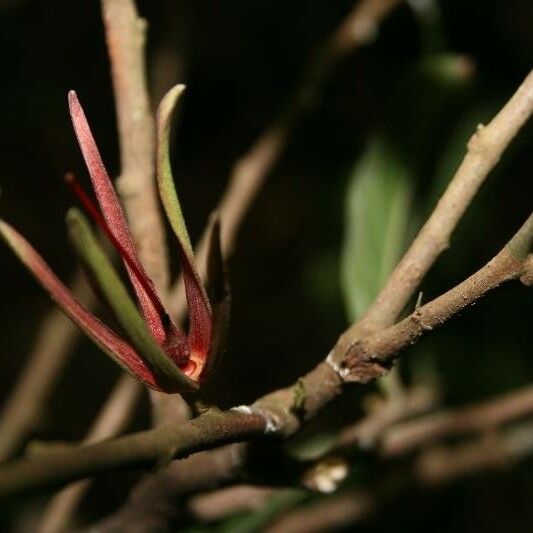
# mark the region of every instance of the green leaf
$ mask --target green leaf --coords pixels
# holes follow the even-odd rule
[[[352,172],[346,195],[345,220],[345,233],[341,259],[341,286],[349,318],[353,322],[363,313],[372,302],[395,265],[403,248],[413,187],[408,168],[394,150],[393,146],[380,137],[375,136]]]
[[[196,390],[199,386],[180,371],[151,335],[146,324],[134,303],[122,281],[98,242],[85,216],[76,208],[71,208],[67,214],[67,223],[71,239],[80,258],[94,278],[102,294],[106,299],[119,323],[124,329],[133,344],[154,370],[171,383],[178,384],[179,390],[183,392]]]

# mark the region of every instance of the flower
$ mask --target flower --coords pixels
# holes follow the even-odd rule
[[[70,113],[76,135],[89,173],[100,211],[70,173],[65,179],[85,209],[107,236],[120,255],[135,293],[140,312],[95,237],[87,220],[78,209],[73,208],[66,214],[69,232],[76,249],[99,291],[105,298],[128,337],[126,341],[81,305],[26,239],[5,221],[0,220],[0,234],[41,285],[46,289],[58,305],[98,346],[128,372],[151,388],[169,393],[195,391],[213,367],[213,360],[219,350],[220,327],[223,322],[220,303],[225,297],[218,299],[213,311],[205,289],[195,265],[192,248],[173,181],[169,155],[169,136],[172,111],[184,87],[179,84],[166,94],[158,109],[157,181],[162,203],[179,245],[179,255],[189,311],[189,329],[186,334],[171,319],[139,259],[126,218],[96,145],[84,112],[74,91],[68,95]],[[211,248],[209,264],[221,264],[217,221],[212,226]]]

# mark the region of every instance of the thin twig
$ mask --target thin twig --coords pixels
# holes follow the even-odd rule
[[[398,404],[385,400],[381,400],[380,405],[373,408],[371,412],[357,423],[342,430],[336,439],[328,453],[335,457],[338,454],[354,448],[361,449],[367,449],[375,446],[389,427],[403,420],[408,419],[429,411],[436,406],[437,397],[434,390],[427,386],[418,386],[407,390],[402,397],[402,402]],[[217,520],[236,512],[246,510],[251,510],[257,506],[259,501],[263,501],[278,493],[284,489],[266,489],[262,487],[246,486],[236,486],[225,488],[192,497],[188,503],[191,512],[199,519],[203,521]],[[313,469],[314,482],[310,477],[310,470],[305,471],[305,487],[315,489],[320,485],[316,481],[317,469]]]
[[[377,507],[376,496],[369,491],[346,491],[341,494],[331,497],[322,499],[313,505],[299,507],[281,516],[264,530],[268,533],[315,533],[327,531],[336,531],[358,522],[372,514]]]
[[[337,364],[329,355],[327,360],[298,381],[297,385],[271,393],[256,402],[252,407],[258,411],[267,413],[270,423],[281,432],[287,435],[292,434],[300,428],[303,420],[310,418],[326,404],[339,395],[345,382],[367,383],[385,374],[400,351],[413,344],[423,335],[442,324],[461,310],[474,303],[487,292],[510,280],[519,278],[523,272],[527,261],[533,235],[533,214],[504,248],[486,265],[466,280],[434,300],[419,308],[406,318],[393,326],[369,336],[354,340],[353,344],[348,347],[343,359]],[[296,413],[291,408],[294,395],[294,386],[304,389],[306,393],[304,413]]]
[[[442,439],[493,430],[504,424],[533,413],[533,385],[529,385],[518,390],[510,392],[485,402],[481,402],[475,405],[451,410],[443,410],[389,427],[381,437],[380,450],[385,456],[391,456],[402,455]]]
[[[533,424],[530,420],[516,424],[503,431],[483,435],[469,442],[456,445],[434,447],[423,452],[415,461],[414,473],[419,482],[425,485],[441,485],[462,477],[473,474],[488,468],[499,469],[509,467],[512,463],[529,456],[533,453]]]
[[[350,347],[342,364],[341,372],[345,380],[365,383],[385,373],[387,367],[400,351],[410,344],[414,344],[424,333],[440,326],[451,317],[474,303],[488,292],[506,281],[519,278],[523,273],[525,259],[530,250],[533,237],[533,213],[513,239],[525,240],[525,256],[516,256],[512,250],[512,241],[494,258],[481,269],[464,281],[438,298],[421,307],[405,319],[380,333],[366,340],[357,341]]]
[[[355,447],[366,449],[372,448],[381,441],[382,435],[387,434],[388,428],[396,425],[405,420],[417,417],[434,409],[438,399],[434,390],[427,386],[421,385],[407,389],[400,402],[383,401],[383,404],[356,423],[343,429],[339,434],[333,446],[334,450]]]
[[[212,522],[226,517],[232,514],[245,511],[253,511],[262,507],[276,491],[271,488],[248,485],[235,485],[233,486],[202,494],[192,497],[188,503],[188,507],[191,513],[198,519],[205,522]]]
[[[125,468],[152,467],[159,463],[164,463],[173,457],[185,457],[195,452],[216,447],[227,443],[249,439],[263,434],[265,429],[265,420],[261,415],[246,414],[233,411],[223,412],[210,411],[196,419],[178,424],[169,424],[158,428],[88,445],[76,446],[46,453],[15,461],[0,468],[0,496],[45,487],[58,486],[66,482]]]

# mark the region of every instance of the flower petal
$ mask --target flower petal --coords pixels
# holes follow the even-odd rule
[[[167,382],[165,378],[158,375],[139,355],[131,346],[113,332],[104,324],[77,301],[66,286],[58,279],[35,249],[11,226],[4,221],[0,219],[0,235],[28,269],[64,312],[107,354],[111,357],[125,370],[133,376],[152,388],[168,392],[174,392],[173,384]]]
[[[230,289],[226,266],[222,254],[220,238],[220,218],[216,211],[211,215],[208,226],[207,279],[206,283],[207,291],[212,311],[212,337],[207,361],[199,380],[205,379],[215,370],[226,347],[231,301]]]
[[[152,336],[123,283],[106,255],[101,248],[87,220],[79,209],[71,208],[67,214],[67,223],[70,235],[79,256],[94,277],[100,291],[106,299],[117,319],[142,357],[149,362],[150,366],[170,381],[175,382],[177,387],[183,391],[196,389],[195,383],[188,379],[171,360]],[[186,348],[186,337],[181,332],[181,341]]]
[[[158,141],[157,158],[157,173],[159,190],[164,208],[172,228],[179,242],[182,270],[189,310],[189,341],[191,349],[191,358],[199,360],[201,370],[208,355],[211,339],[212,316],[209,302],[202,282],[194,263],[194,256],[189,236],[187,231],[177,193],[174,184],[169,153],[169,141],[172,113],[178,99],[185,87],[181,85],[177,85],[164,96],[159,106],[157,116]]]
[[[91,178],[94,190],[103,215],[115,238],[126,251],[135,263],[139,272],[144,276],[146,283],[153,284],[146,274],[138,258],[137,254],[127,221],[97,147],[83,110],[74,91],[70,91],[68,96],[70,113],[73,124],[82,153]],[[155,306],[138,277],[125,260],[127,270],[149,328],[158,342],[163,343],[166,338],[165,328],[163,324],[164,319],[159,308]]]

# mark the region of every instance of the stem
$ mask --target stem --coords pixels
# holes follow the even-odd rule
[[[208,449],[228,443],[252,438],[263,433],[265,425],[264,417],[233,412],[220,413],[216,412],[209,412],[194,420],[165,426],[90,445],[73,447],[56,452],[51,451],[45,454],[16,461],[0,468],[0,496],[41,488],[57,486],[61,484],[106,472],[129,468],[151,468],[173,457],[183,457],[203,449]]]
[[[22,445],[27,437],[39,424],[50,394],[58,380],[67,361],[68,356],[79,336],[79,329],[55,306],[44,318],[37,333],[32,350],[22,374],[18,379],[0,414],[0,462],[10,458]],[[68,286],[72,294],[89,309],[96,307],[96,297],[87,284],[83,272],[79,269]]]

